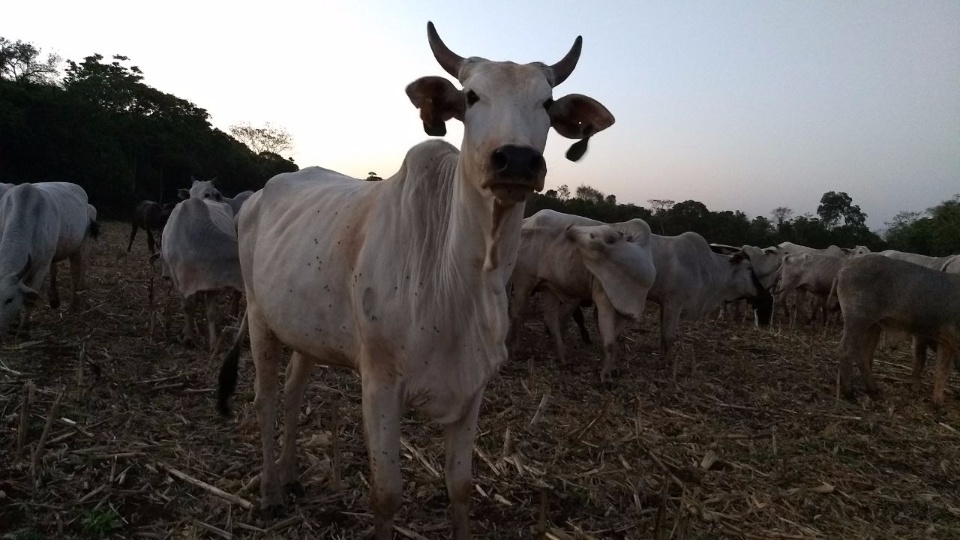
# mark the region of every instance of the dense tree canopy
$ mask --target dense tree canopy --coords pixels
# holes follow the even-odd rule
[[[204,178],[218,177],[218,185],[227,196],[246,189],[259,189],[267,179],[280,172],[298,170],[293,162],[269,151],[257,154],[231,136],[211,126],[207,111],[191,102],[153,88],[144,82],[144,74],[124,56],[117,55],[108,60],[97,53],[77,62],[68,60],[65,75],[59,80],[43,69],[56,59],[40,60],[40,50],[30,44],[0,39],[0,159],[0,182],[72,181],[84,187],[103,215],[125,215],[139,199],[174,200],[177,188],[188,187],[191,177]]]

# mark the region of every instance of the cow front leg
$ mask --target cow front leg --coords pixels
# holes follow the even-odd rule
[[[51,262],[50,267],[48,289],[48,298],[49,304],[52,309],[58,309],[61,303],[57,287],[57,263]]]
[[[383,373],[384,365],[370,365],[374,362],[384,362],[388,359],[380,358],[373,361],[361,361],[362,397],[363,420],[368,449],[371,471],[371,492],[370,497],[374,519],[374,540],[391,540],[394,516],[400,505],[402,496],[402,480],[399,459],[401,402],[399,388],[394,373]]]
[[[617,339],[626,323],[617,313],[605,294],[595,294],[593,299],[596,306],[598,328],[603,349],[603,357],[600,376],[602,385],[608,388],[612,386],[619,373],[618,367],[618,352]]]
[[[922,372],[925,366],[928,343],[927,339],[917,336],[913,336],[913,369],[911,374],[912,388],[914,392],[920,392],[922,384]]]
[[[446,459],[445,468],[445,479],[451,506],[451,517],[455,540],[466,540],[470,538],[469,511],[470,498],[473,490],[472,471],[472,458],[475,440],[478,414],[483,394],[482,389],[471,401],[463,417],[451,424],[446,425],[444,430]]]
[[[937,363],[935,368],[935,372],[932,403],[937,407],[944,405],[944,395],[957,351],[943,343],[937,344]]]
[[[284,391],[284,399],[283,444],[278,465],[281,485],[285,491],[298,495],[302,495],[304,491],[299,479],[296,444],[297,438],[299,413],[301,409],[305,390],[310,380],[314,363],[312,359],[298,352],[294,352],[287,369]]]

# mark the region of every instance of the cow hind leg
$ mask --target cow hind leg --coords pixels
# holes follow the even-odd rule
[[[208,345],[211,353],[215,352],[218,339],[217,328],[218,316],[219,314],[217,305],[218,295],[216,291],[207,291],[205,294],[205,305],[208,330]]]
[[[183,343],[186,345],[191,345],[195,342],[194,323],[194,316],[198,301],[198,296],[202,293],[196,293],[187,297],[182,299],[182,303],[184,314]]]
[[[660,345],[660,359],[662,365],[669,367],[672,371],[672,377],[675,381],[678,368],[677,361],[676,343],[678,332],[680,314],[680,310],[668,303],[661,306],[660,317],[661,334]]]
[[[451,517],[453,525],[453,539],[458,540],[466,540],[470,538],[469,517],[469,502],[473,490],[472,473],[472,456],[475,443],[478,413],[482,398],[482,390],[470,402],[463,417],[452,423],[445,426],[445,479],[451,506]]]
[[[305,391],[310,380],[315,360],[298,352],[294,352],[287,369],[284,390],[284,400],[283,443],[278,464],[280,477],[280,484],[284,490],[299,496],[305,492],[299,480],[296,444],[299,414],[301,409]]]
[[[872,372],[872,359],[879,341],[881,330],[880,326],[851,318],[845,322],[844,329],[839,346],[841,391],[849,399],[854,397],[853,380],[853,374],[854,364],[858,367],[867,392],[872,395],[876,395],[878,391]]]
[[[374,519],[374,540],[391,540],[394,516],[400,505],[402,497],[402,479],[399,461],[400,429],[402,402],[395,374],[386,372],[376,363],[390,360],[383,358],[372,358],[364,351],[361,358],[362,404],[363,419],[371,470],[371,492],[370,497]]]
[[[129,239],[127,252],[131,252],[133,243],[138,230],[138,226],[135,221],[132,225],[131,233]],[[149,236],[149,229],[148,234]],[[152,254],[152,249],[151,252]]]
[[[929,343],[926,339],[918,336],[913,336],[913,369],[911,374],[912,388],[914,392],[920,392],[922,384],[922,372],[925,366],[927,350]]]
[[[548,291],[541,292],[542,299],[543,315],[546,327],[554,339],[557,352],[557,362],[562,365],[566,363],[565,354],[565,349],[563,341],[563,335],[560,322],[561,312],[561,301],[557,296]]]
[[[87,254],[89,247],[88,241],[84,241],[79,250],[70,257],[71,279],[71,300],[70,309],[75,312],[79,310],[81,306],[81,298],[80,293],[84,288],[84,284],[86,273]]]
[[[274,425],[277,414],[278,380],[278,368],[280,357],[280,342],[267,326],[256,308],[248,310],[249,335],[251,344],[251,351],[256,372],[255,381],[255,397],[254,404],[260,429],[263,456],[260,489],[260,509],[268,517],[272,517],[279,513],[283,503],[275,460],[274,435]]]

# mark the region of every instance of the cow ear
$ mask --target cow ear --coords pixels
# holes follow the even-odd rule
[[[601,240],[594,235],[577,234],[575,229],[567,231],[567,237],[575,243],[585,266],[595,278],[595,286],[600,286],[618,312],[629,317],[639,317],[643,310],[647,292],[652,285],[656,272],[649,254],[649,250],[620,238],[609,244]]]
[[[407,86],[406,93],[411,102],[420,110],[420,115],[426,134],[433,136],[442,136],[446,134],[445,121],[455,118],[462,121],[464,116],[466,105],[464,96],[450,81],[444,78],[435,76],[429,76],[418,79]]]
[[[569,160],[577,161],[586,153],[589,138],[595,134],[611,126],[615,121],[613,115],[599,102],[587,96],[579,94],[573,94],[563,97],[553,102],[548,110],[552,126],[561,135],[568,138],[581,140],[571,146],[566,155]]]
[[[178,196],[181,200],[185,200],[190,198],[190,194],[189,190],[184,188],[180,188],[179,190],[178,188]]]
[[[35,291],[33,289],[22,283],[19,286],[20,293],[23,295],[25,302],[33,304],[40,301],[40,295]]]

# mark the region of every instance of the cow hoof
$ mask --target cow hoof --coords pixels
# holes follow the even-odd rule
[[[305,489],[302,484],[298,481],[294,481],[286,484],[282,487],[287,494],[293,495],[295,497],[302,497],[305,493]]]
[[[260,515],[263,520],[269,522],[281,518],[285,513],[283,504],[271,504],[260,509]]]

